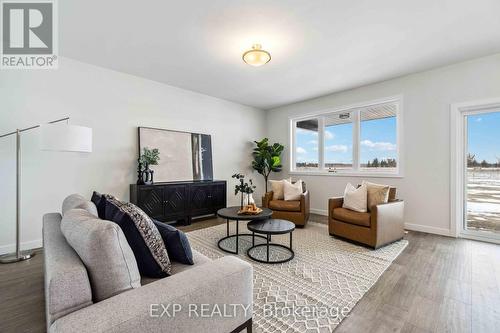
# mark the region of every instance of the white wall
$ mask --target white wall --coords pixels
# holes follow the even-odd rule
[[[0,134],[9,131],[69,116],[72,124],[93,127],[93,150],[91,154],[43,152],[38,149],[38,130],[27,132],[22,136],[23,161],[22,166],[22,242],[26,248],[41,246],[42,215],[47,212],[60,211],[61,202],[66,195],[77,192],[89,198],[93,190],[114,194],[127,201],[129,197],[129,184],[136,182],[137,126],[147,126],[212,134],[213,147],[214,178],[228,180],[228,204],[237,204],[233,191],[233,182],[230,177],[235,172],[251,173],[250,165],[252,141],[265,136],[265,118],[264,111],[140,78],[62,58],[58,70],[48,71],[0,71]],[[13,137],[0,140],[0,253],[12,251],[15,240],[15,142]],[[253,174],[252,178],[258,181],[258,199],[264,188],[259,174]]]
[[[249,163],[252,140],[265,136],[267,119],[267,136],[287,146],[284,155],[285,172],[278,176],[286,176],[288,172],[288,117],[325,109],[402,94],[404,98],[403,148],[404,178],[380,178],[371,180],[398,186],[400,197],[406,200],[406,221],[409,228],[448,235],[450,228],[449,132],[450,128],[449,107],[451,103],[496,97],[500,97],[500,54],[434,70],[407,76],[270,110],[266,114],[260,110],[136,77],[62,58],[59,69],[54,71],[0,71],[0,133],[67,116],[71,116],[71,123],[92,127],[94,131],[94,151],[90,154],[43,152],[38,150],[38,130],[23,134],[22,239],[25,247],[41,246],[41,218],[44,213],[60,210],[61,201],[67,194],[77,192],[89,197],[93,189],[128,199],[128,186],[136,180],[137,126],[147,126],[207,133],[212,134],[215,178],[228,180],[228,204],[238,203],[232,194],[231,174],[238,171],[251,174]],[[12,251],[15,238],[15,207],[14,194],[15,182],[14,137],[0,140],[0,253]],[[342,194],[346,182],[358,183],[362,178],[334,176],[302,176],[311,192],[311,204],[313,211],[326,213],[328,197]],[[255,197],[259,199],[263,186],[260,175],[252,174],[260,190]]]
[[[449,235],[451,230],[450,221],[450,103],[500,97],[500,54],[495,55],[403,77],[285,106],[270,110],[267,115],[268,135],[271,139],[285,144],[289,143],[288,134],[288,117],[336,107],[398,95],[404,95],[403,110],[403,125],[402,132],[404,136],[403,154],[404,164],[404,178],[371,178],[373,182],[385,183],[397,186],[399,195],[406,203],[405,219],[409,229]],[[305,180],[311,193],[311,205],[312,211],[326,214],[328,197],[342,195],[347,182],[358,183],[364,178],[358,177],[328,176],[296,176]],[[286,171],[283,176],[289,172],[289,151],[287,146],[284,164]]]

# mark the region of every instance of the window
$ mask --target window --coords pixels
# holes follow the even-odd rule
[[[368,169],[371,171],[385,171],[391,169],[393,170],[397,168],[397,132],[396,105],[393,103],[385,105],[365,108],[360,111],[360,167]]]
[[[335,113],[324,116],[325,125],[324,134],[324,164],[325,168],[330,170],[339,169],[352,169],[353,163],[353,154],[352,150],[353,144],[353,126],[352,113]]]
[[[400,99],[391,99],[382,102],[370,103],[317,114],[306,118],[292,119],[292,142],[293,148],[291,153],[292,171],[303,172],[355,173],[398,174],[400,168],[399,161],[398,131]]]
[[[318,119],[310,119],[296,122],[295,139],[296,144],[295,147],[296,158],[295,167],[296,170],[318,170],[319,162],[318,154],[319,150],[318,131],[319,128],[318,123]]]

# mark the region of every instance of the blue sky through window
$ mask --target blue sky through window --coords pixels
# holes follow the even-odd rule
[[[360,126],[360,163],[363,165],[375,158],[382,159],[396,159],[397,155],[397,140],[396,117],[362,121]],[[353,132],[353,123],[333,125],[325,127],[325,140],[324,144],[325,156],[324,160],[325,164],[331,163],[348,164],[352,164],[353,156],[353,144],[352,140]],[[318,133],[314,131],[297,128],[296,133],[296,162],[318,163]]]
[[[318,163],[318,131],[307,130],[298,128],[296,130],[296,162]]]
[[[373,161],[374,158],[378,158],[378,160],[396,159],[397,155],[397,142],[396,117],[389,117],[391,118],[386,118],[363,121],[361,122],[360,145],[360,164],[364,165],[369,161]]]
[[[325,156],[324,160],[325,164],[330,163],[336,163],[352,165],[352,156],[353,158],[352,147],[353,123],[342,124],[334,125],[325,127],[325,145],[324,143]]]
[[[497,112],[485,113],[481,114],[467,116],[468,142],[468,153],[475,155],[475,158],[479,163],[484,160],[490,163],[497,163],[497,157],[500,158],[500,111]]]

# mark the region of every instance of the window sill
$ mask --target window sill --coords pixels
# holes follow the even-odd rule
[[[290,171],[289,174],[292,175],[316,176],[320,176],[343,177],[354,177],[377,178],[403,178],[403,175],[399,173],[393,173],[371,172],[347,171],[336,172],[320,171]]]

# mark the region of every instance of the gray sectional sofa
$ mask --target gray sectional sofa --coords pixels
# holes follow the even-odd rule
[[[62,214],[50,213],[43,216],[43,233],[45,272],[46,315],[48,332],[237,332],[246,329],[251,333],[253,273],[251,265],[233,256],[226,256],[213,261],[193,249],[194,265],[172,264],[172,275],[162,279],[141,279],[141,284],[100,301],[96,301],[96,296],[93,292],[94,280],[99,278],[98,274],[90,273],[81,258],[68,242],[61,230],[61,223],[63,216],[67,219],[75,215],[74,210],[85,210],[92,214],[92,223],[96,223],[95,205],[79,196],[72,195],[63,202]],[[89,238],[84,229],[78,229],[81,236]],[[222,316],[216,310],[225,310]],[[83,219],[77,223],[86,223]],[[124,279],[117,275],[115,279]],[[100,256],[94,255],[94,260]]]

